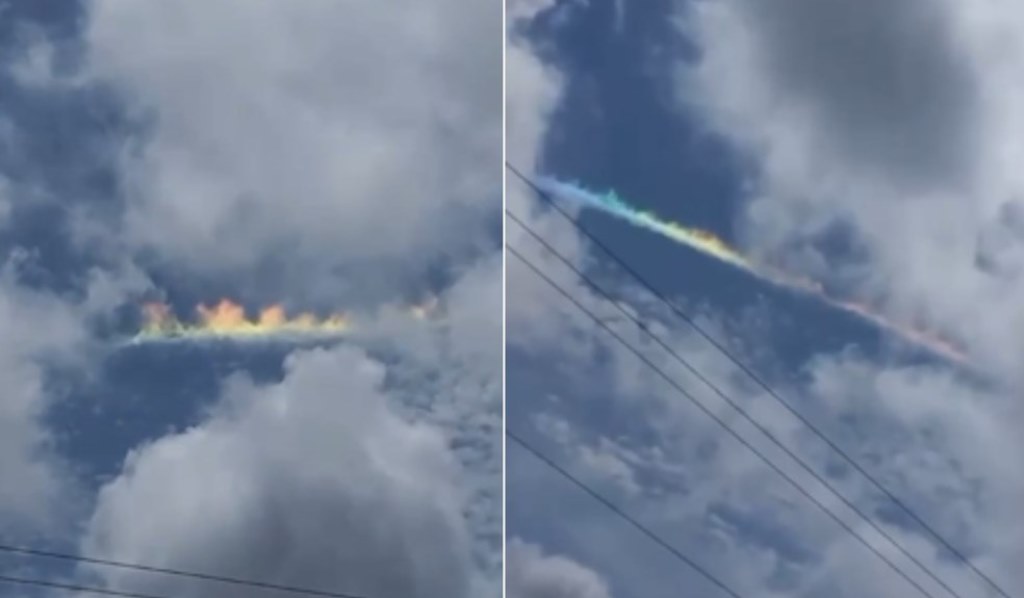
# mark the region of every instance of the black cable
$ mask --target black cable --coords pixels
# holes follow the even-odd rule
[[[952,595],[961,598],[957,593],[927,567],[915,556],[844,495],[804,460],[752,416],[740,404],[704,375],[685,358],[663,340],[660,336],[653,333],[641,320],[626,309],[598,284],[559,252],[546,240],[508,209],[505,214],[588,285],[618,309],[622,314],[633,322],[649,337],[749,423],[764,435],[811,476],[860,517],[875,531],[895,547],[937,583]]]
[[[0,583],[4,583],[24,585],[71,591],[114,596],[125,598],[167,598],[159,595],[119,591],[106,589],[93,586],[85,586],[55,582],[32,579],[14,577],[5,575],[0,575]]]
[[[696,321],[653,285],[625,260],[557,204],[554,199],[506,160],[505,165],[510,171],[602,251],[681,319],[762,389],[860,474],[877,490],[884,494],[889,500],[999,594],[1005,598],[1013,598],[997,583],[981,570],[964,554],[868,471],[789,402],[774,390],[767,382],[700,326]]]
[[[568,480],[604,506],[622,518],[640,532],[686,564],[712,583],[734,598],[743,598],[741,595],[700,565],[686,556],[680,551],[649,528],[635,519],[622,509],[566,470],[549,457],[545,455],[509,429],[506,424],[505,434],[537,459]]]
[[[71,554],[0,544],[0,552],[92,564],[122,569],[131,570],[204,580],[302,595],[317,596],[329,598],[366,598],[357,595],[283,585],[232,577],[152,566]]]
[[[610,326],[552,279],[512,247],[506,244],[507,251],[519,260],[608,333],[711,419],[730,435],[748,449],[775,472],[849,533],[919,592],[929,598],[935,598],[932,595],[849,525],[784,471],[717,415],[653,362],[630,344]]]

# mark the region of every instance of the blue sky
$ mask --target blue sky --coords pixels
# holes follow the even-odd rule
[[[992,14],[947,4],[875,3],[851,13],[841,3],[788,1],[771,15],[747,0],[624,2],[510,2],[508,155],[513,164],[531,176],[554,175],[599,191],[613,189],[629,202],[677,222],[704,229],[853,298],[868,300],[889,319],[918,323],[954,339],[972,355],[966,370],[807,297],[781,291],[687,249],[598,213],[581,212],[579,221],[728,345],[774,387],[1012,594],[1021,581],[1003,564],[1020,552],[1020,535],[997,531],[1020,491],[1020,475],[993,466],[988,456],[1017,446],[1008,425],[1020,415],[1014,359],[1017,343],[996,332],[1001,318],[1016,321],[1016,279],[993,280],[975,267],[978,242],[994,225],[993,207],[1016,187],[998,167],[1014,111],[1001,105],[978,111],[1009,79],[986,58]],[[657,377],[510,256],[508,280],[508,424],[747,596],[910,595],[914,590],[717,429]],[[508,458],[508,530],[515,597],[672,596],[689,587],[698,595],[720,595],[680,564],[510,443]],[[676,350],[692,361],[963,596],[991,590],[941,549],[726,361],[510,176],[507,205],[638,314]],[[701,399],[716,406],[716,397],[509,222],[509,241]],[[979,164],[961,149],[987,139],[993,159]],[[916,570],[912,575],[938,596],[944,591]],[[747,425],[738,429],[759,448],[766,445]],[[711,407],[734,423],[727,408]]]
[[[5,392],[0,408],[0,523],[2,541],[104,558],[374,596],[497,596],[500,590],[501,257],[500,252],[501,55],[500,6],[453,0],[413,9],[392,3],[355,11],[336,3],[222,2],[179,5],[0,1],[0,249],[0,329],[5,330],[0,373]],[[346,310],[358,324],[342,342],[313,343],[232,341],[126,345],[141,324],[141,303],[163,300],[183,319],[225,296],[252,310],[279,302],[291,312]],[[96,584],[115,589],[181,596],[224,595],[225,588],[184,580],[6,556],[0,558],[3,574]],[[409,307],[432,298],[439,307],[429,318],[414,318]],[[36,595],[7,584],[0,596]]]
[[[568,75],[563,97],[544,140],[543,172],[599,190],[613,190],[642,208],[652,210],[664,218],[711,231],[731,242],[738,243],[737,216],[744,202],[743,188],[749,177],[739,156],[692,111],[681,105],[673,85],[680,62],[695,61],[696,49],[676,29],[670,16],[675,6],[673,2],[652,2],[630,8],[620,24],[614,2],[594,2],[582,7],[544,13],[524,30],[538,45],[538,54]],[[783,311],[764,325],[782,328],[776,337],[783,358],[806,359],[810,346],[840,348],[853,340],[870,343],[878,340],[875,328],[807,299],[773,289],[742,274],[648,233],[616,222],[604,215],[586,213],[580,220],[650,279],[657,280],[662,290],[686,295],[690,301],[712,303],[719,310],[739,314],[763,301]],[[786,321],[786,314],[799,309],[799,322]],[[823,324],[807,326],[808,320]]]

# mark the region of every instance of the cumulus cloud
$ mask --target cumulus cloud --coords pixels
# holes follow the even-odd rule
[[[20,289],[5,274],[0,293],[0,314],[6,339],[0,351],[0,374],[3,378],[4,396],[0,404],[0,470],[5,481],[0,492],[0,529],[20,528],[24,531],[46,522],[61,496],[64,473],[53,452],[53,439],[41,420],[48,404],[45,388],[45,370],[37,360],[41,356],[82,340],[84,332],[69,308],[53,297]],[[40,331],[38,324],[49,323]]]
[[[17,248],[0,270],[0,324],[4,331],[4,341],[0,346],[0,376],[4,390],[0,408],[0,472],[4,481],[0,487],[0,531],[58,537],[67,532],[58,528],[80,509],[74,465],[57,452],[55,432],[46,417],[60,394],[51,385],[54,369],[88,373],[104,355],[103,347],[96,343],[91,325],[130,295],[146,287],[146,281],[125,273],[96,271],[90,279],[82,297],[71,298],[43,289],[27,287],[23,280],[33,269],[33,255],[26,250]]]
[[[128,255],[180,274],[178,280],[217,280],[245,296],[276,293],[275,299],[318,304],[374,303],[345,350],[292,354],[282,382],[264,388],[236,381],[199,426],[138,448],[100,496],[82,550],[135,561],[221,573],[365,595],[450,596],[495,595],[500,521],[501,262],[490,231],[498,214],[501,140],[500,4],[454,0],[426,3],[399,1],[358,8],[332,2],[280,3],[227,1],[201,6],[132,6],[109,2],[91,3],[84,38],[88,54],[82,80],[109,86],[125,100],[140,128],[117,162],[124,212],[119,224],[88,222],[78,232],[112,230]],[[427,286],[427,271],[440,263],[448,269],[436,316],[415,326],[390,311],[411,285]],[[103,573],[106,583],[185,595],[206,595],[221,588]]]
[[[507,582],[506,595],[512,598],[610,598],[611,594],[607,584],[597,573],[570,559],[564,557],[545,554],[540,547],[515,538],[509,538],[507,546]]]
[[[1022,410],[1010,397],[1020,385],[1018,364],[1024,349],[1014,331],[1021,322],[1015,199],[1022,188],[1016,161],[1020,153],[1019,82],[1011,73],[1024,59],[1017,37],[1024,22],[1018,9],[995,3],[914,2],[867,3],[855,10],[840,2],[786,2],[769,12],[756,2],[725,0],[685,6],[685,31],[700,41],[701,60],[683,67],[683,99],[708,119],[709,126],[749,157],[758,174],[759,194],[746,209],[745,226],[750,243],[763,251],[815,251],[859,295],[869,297],[901,318],[926,323],[947,333],[971,349],[978,367],[1003,390],[983,400],[974,385],[938,368],[923,371],[822,359],[813,367],[818,385],[854,404],[852,395],[877,397],[872,405],[915,432],[909,438],[941,429],[943,441],[924,462],[908,458],[907,446],[890,450],[884,464],[896,478],[926,476],[907,485],[925,489],[940,479],[956,488],[938,492],[946,498],[972,488],[997,501],[1019,501],[1021,479],[977,451],[978,444],[957,438],[986,438],[996,451],[1019,451],[1015,432]],[[855,259],[808,248],[808,239],[828,237],[830,223],[846,224],[862,251]],[[959,529],[1002,528],[1006,512],[981,506],[986,499],[974,496],[971,513]],[[1024,541],[1020,534],[994,532],[982,553],[1001,560]],[[958,500],[944,500],[945,516],[934,508],[939,519],[958,511]],[[932,468],[943,462],[957,464],[942,474]]]
[[[839,1],[817,2],[790,0],[771,6],[743,1],[693,3],[692,33],[704,52],[689,81],[696,89],[687,88],[715,118],[715,124],[754,147],[772,150],[772,158],[761,165],[769,169],[803,168],[803,177],[821,169],[799,163],[799,157],[819,152],[817,161],[846,171],[822,175],[882,177],[908,191],[916,186],[955,185],[958,179],[970,173],[976,154],[978,91],[968,57],[955,36],[953,17],[943,4],[911,0],[895,3],[870,0],[853,6]]]
[[[868,2],[854,10],[840,2],[787,1],[770,8],[743,0],[680,2],[682,33],[698,45],[697,58],[680,64],[679,91],[683,107],[743,156],[756,183],[739,220],[744,241],[755,253],[796,266],[888,311],[894,318],[927,324],[970,347],[985,380],[941,364],[916,366],[844,354],[819,356],[806,364],[802,376],[776,388],[1009,592],[1023,582],[1013,563],[1024,543],[1014,524],[1013,508],[1023,497],[1020,469],[999,455],[1019,454],[1019,337],[1019,234],[1016,221],[1019,85],[1011,74],[1020,61],[1020,12],[997,3]],[[510,260],[509,341],[556,365],[545,373],[573,378],[565,400],[541,405],[552,412],[534,420],[538,431],[560,449],[560,457],[733,585],[754,595],[831,596],[844,590],[905,597],[910,588],[737,444],[727,440],[645,367]],[[963,593],[980,591],[986,585],[952,558],[838,458],[703,343],[624,280],[608,283],[646,318],[647,325],[745,406],[933,570]],[[668,573],[622,547],[604,554],[584,537],[572,544],[602,571],[633,578],[622,585],[660,596]],[[643,352],[731,421],[735,418],[657,347],[637,342]],[[608,529],[607,516],[595,522],[575,512],[558,527]],[[591,293],[557,270],[555,276],[588,305],[605,310]],[[778,342],[747,329],[739,336],[761,353]],[[545,236],[570,249],[578,239],[567,229],[548,229]],[[835,231],[850,232],[852,251],[834,252]],[[545,505],[518,493],[542,517],[555,516]],[[627,322],[620,324],[626,339],[642,340]],[[568,252],[579,265],[587,266],[588,254]],[[890,545],[882,550],[913,571]],[[653,572],[655,583],[635,571]]]
[[[813,253],[823,264],[813,274],[841,281],[903,319],[926,323],[975,350],[979,361],[990,361],[1010,375],[1022,347],[1018,338],[1001,332],[1021,322],[1013,297],[1021,292],[1019,280],[1004,273],[1013,266],[1015,242],[994,243],[992,231],[1008,216],[1007,207],[1019,194],[1020,85],[1012,74],[1024,60],[1024,51],[1012,40],[1023,25],[1019,10],[994,3],[916,2],[867,2],[853,10],[842,2],[785,2],[769,11],[756,2],[736,1],[683,3],[684,31],[700,43],[701,60],[683,65],[680,92],[684,102],[707,119],[708,125],[748,158],[758,177],[758,191],[743,214],[744,233],[754,250],[770,254]],[[856,253],[823,253],[814,243],[830,236],[838,223],[851,231]],[[978,305],[987,306],[979,319]]]
[[[370,350],[392,356],[389,360],[389,391],[398,403],[418,420],[431,423],[443,431],[462,470],[461,486],[466,496],[464,501],[466,521],[474,538],[475,559],[482,570],[496,580],[501,574],[502,510],[502,321],[494,316],[501,311],[503,284],[500,255],[496,252],[467,269],[455,284],[440,298],[438,314],[422,326],[410,326],[406,315],[383,314],[362,341]],[[487,591],[500,590],[495,581]]]
[[[485,222],[494,218],[501,139],[500,6],[496,3],[447,0],[427,4],[405,1],[379,3],[354,10],[350,5],[321,1],[293,3],[223,1],[192,6],[136,5],[112,2],[91,3],[86,36],[90,80],[111,84],[129,98],[140,123],[141,146],[124,154],[121,166],[127,208],[121,233],[130,247],[148,250],[195,273],[239,273],[278,264],[285,253],[290,270],[299,269],[302,280],[331,284],[331,268],[354,263],[391,264],[389,284],[398,286],[403,269],[416,271],[440,256],[470,252],[482,239]],[[461,238],[449,234],[453,225],[461,225]]]
[[[63,495],[61,463],[47,454],[62,422],[43,421],[47,406],[38,354],[89,343],[91,358],[105,355],[95,333],[118,318],[138,292],[229,293],[245,302],[271,299],[314,309],[360,303],[367,315],[343,348],[291,354],[282,380],[265,386],[235,375],[191,430],[152,439],[134,450],[97,496],[80,549],[113,558],[376,596],[489,596],[500,592],[501,257],[493,237],[500,202],[501,108],[501,3],[452,0],[425,3],[399,0],[358,7],[326,1],[293,3],[225,1],[189,6],[88,3],[80,21],[82,58],[59,72],[53,65],[59,42],[35,37],[10,73],[11,81],[44,98],[50,92],[102,96],[129,126],[97,141],[103,203],[61,196],[61,227],[51,227],[57,239],[89,253],[67,269],[87,283],[61,296],[31,292],[14,282],[0,290],[0,318],[11,321],[13,343],[0,353],[0,371],[10,362],[12,399],[0,404],[0,472],[26,478],[21,489],[0,483],[0,516],[52,511],[41,495]],[[83,568],[82,578],[183,595],[221,594],[232,589]],[[438,295],[439,312],[418,323],[392,312],[428,290]]]
[[[369,596],[470,596],[469,540],[461,519],[457,469],[438,429],[403,420],[381,389],[385,368],[356,349],[340,348],[291,355],[283,382],[263,387],[236,379],[209,419],[182,434],[165,437],[132,452],[122,475],[102,490],[84,542],[85,552],[131,561],[203,571],[215,563],[218,574]],[[157,579],[149,575],[104,572],[111,586],[186,596],[248,595],[248,591],[227,589],[193,581]]]

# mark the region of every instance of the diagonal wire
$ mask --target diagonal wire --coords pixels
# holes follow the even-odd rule
[[[935,597],[867,540],[779,466],[766,456],[678,382],[624,339],[621,335],[514,248],[506,244],[507,251],[519,260],[608,333],[676,390],[697,407],[730,435],[748,449],[769,467],[873,553],[891,569],[923,595],[929,598]],[[960,598],[954,591],[949,592]]]
[[[233,577],[139,564],[107,559],[8,545],[0,544],[0,551],[24,556],[45,558],[91,564],[121,569],[161,574],[263,589],[302,595],[330,598],[367,598],[351,594],[290,586]]]
[[[682,561],[712,583],[734,598],[743,598],[741,595],[700,565],[688,557],[652,530],[631,516],[623,509],[602,495],[558,464],[552,459],[534,447],[506,426],[505,435],[519,445],[533,456],[576,486],[591,497],[623,519],[645,536]]]
[[[1014,598],[989,576],[977,567],[971,560],[865,468],[788,401],[778,393],[760,376],[745,364],[711,334],[706,331],[688,314],[657,288],[605,243],[575,219],[547,193],[510,163],[505,161],[506,168],[602,251],[696,332],[761,388],[775,401],[798,420],[904,513],[999,594],[1005,598]]]
[[[78,592],[120,597],[123,598],[165,598],[167,597],[151,594],[146,594],[113,590],[92,586],[86,586],[49,581],[26,578],[15,577],[6,575],[0,575],[0,583],[17,584],[17,585],[41,587],[63,590],[73,592]]]
[[[650,338],[748,422],[752,425],[817,481],[860,517],[875,531],[896,548],[949,593],[960,598],[958,594],[927,567],[914,555],[894,538],[854,503],[843,495],[839,490],[784,443],[764,425],[760,423],[733,398],[726,393],[658,335],[653,333],[639,318],[628,311],[603,288],[559,252],[552,245],[512,212],[506,209],[507,216],[582,280],[638,326]]]

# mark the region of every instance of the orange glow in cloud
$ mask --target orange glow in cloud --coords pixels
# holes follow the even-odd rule
[[[289,317],[283,306],[277,304],[265,307],[251,319],[243,306],[228,299],[223,299],[212,305],[199,304],[196,308],[196,318],[194,322],[184,322],[178,319],[167,305],[160,303],[146,303],[142,308],[144,323],[138,337],[145,338],[201,337],[265,337],[282,336],[335,337],[347,332],[351,326],[349,318],[344,313],[336,313],[322,318],[308,312]]]

